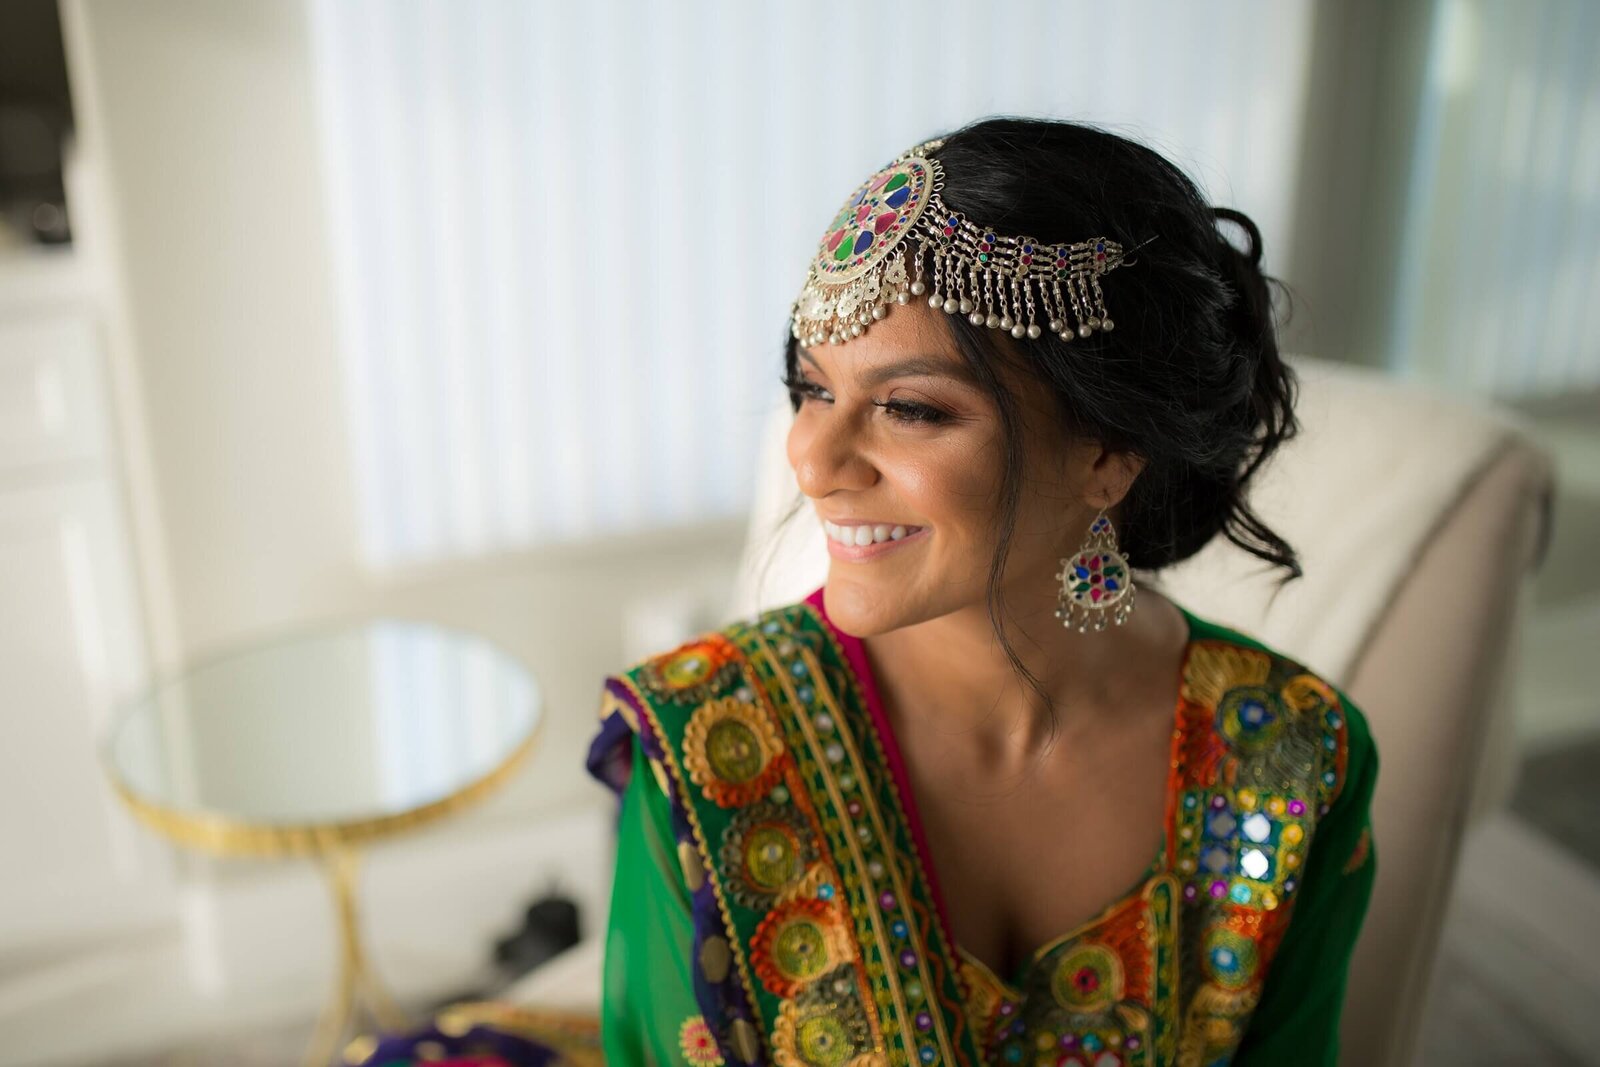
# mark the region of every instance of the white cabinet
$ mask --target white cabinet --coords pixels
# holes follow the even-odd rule
[[[176,908],[170,860],[120,809],[99,766],[98,740],[113,702],[145,679],[146,660],[133,559],[115,462],[103,348],[91,302],[72,298],[70,273],[59,258],[42,262],[54,283],[40,287],[27,262],[9,261],[0,272],[0,956],[16,950],[45,954],[168,919]]]

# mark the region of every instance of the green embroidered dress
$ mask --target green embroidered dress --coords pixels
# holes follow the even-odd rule
[[[1164,855],[1133,892],[1037,952],[1016,975],[998,978],[952,943],[912,797],[859,641],[829,625],[819,589],[806,600],[711,633],[606,680],[601,732],[591,751],[591,769],[622,794],[615,888],[607,935],[601,1024],[607,1063],[832,1065],[965,1064],[1093,1065],[1334,1064],[1347,963],[1370,896],[1375,865],[1368,815],[1378,759],[1364,717],[1335,686],[1244,634],[1192,616],[1173,728]]]

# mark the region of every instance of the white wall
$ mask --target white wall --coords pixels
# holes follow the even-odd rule
[[[607,803],[581,768],[604,674],[626,664],[622,622],[629,606],[680,595],[707,612],[679,623],[708,626],[720,611],[744,529],[736,522],[547,552],[502,554],[442,569],[375,576],[359,560],[314,111],[307,13],[302,2],[216,3],[199,0],[63,0],[86,191],[74,207],[81,247],[98,258],[106,280],[117,423],[157,668],[164,671],[220,646],[327,618],[393,614],[437,620],[483,633],[532,665],[546,698],[549,721],[528,772],[484,808],[443,829],[466,836],[503,833],[507,842],[500,908],[509,915],[542,885],[520,876],[528,857],[517,841],[541,818]],[[185,928],[194,975],[214,990],[234,987],[259,969],[259,909],[263,872],[252,866],[188,863]],[[318,891],[272,904],[272,928],[310,931],[277,946],[287,957],[278,970],[321,961],[326,902]],[[420,842],[410,861],[421,879],[409,889],[437,915],[479,898],[485,876],[432,867]],[[426,936],[427,913],[372,931],[380,953],[389,938]]]
[[[125,399],[141,406],[154,482],[141,488],[153,497],[161,525],[178,646],[156,651],[168,659],[260,627],[346,607],[362,585],[352,559],[353,492],[345,456],[336,335],[310,87],[305,12],[300,3],[211,3],[200,0],[83,0],[75,5],[74,71],[88,74],[73,87],[90,163],[108,192],[118,276],[126,302],[130,343],[120,355],[135,367],[138,393]]]

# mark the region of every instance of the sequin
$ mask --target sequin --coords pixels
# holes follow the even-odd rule
[[[1250,878],[1259,880],[1265,876],[1269,867],[1269,863],[1264,852],[1258,849],[1245,849],[1240,856],[1240,870]]]
[[[1263,842],[1268,840],[1271,834],[1272,824],[1266,816],[1259,813],[1254,813],[1247,816],[1241,824],[1243,835],[1253,842]]]

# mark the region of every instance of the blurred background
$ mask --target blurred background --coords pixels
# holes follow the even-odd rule
[[[820,228],[860,179],[911,143],[988,113],[1087,119],[1152,144],[1261,226],[1268,267],[1296,296],[1285,347],[1512,413],[1555,459],[1554,525],[1532,595],[1513,703],[1520,778],[1509,816],[1560,872],[1561,908],[1487,934],[1469,837],[1419,1048],[1424,1063],[1599,1063],[1600,922],[1600,369],[1600,6],[1585,0],[1288,0],[925,3],[906,13],[848,3],[429,0],[3,0],[0,25],[0,1064],[293,1063],[334,978],[334,920],[312,864],[214,858],[169,844],[134,821],[109,785],[98,745],[129,696],[200,661],[342,621],[400,616],[484,636],[536,678],[544,719],[531,762],[483,805],[372,850],[362,876],[363,919],[374,964],[404,1004],[426,1004],[506,975],[493,954],[543,894],[573,901],[593,933],[609,890],[608,798],[581,769],[604,675],[726,620],[752,504],[760,429],[777,404],[786,315]]]

